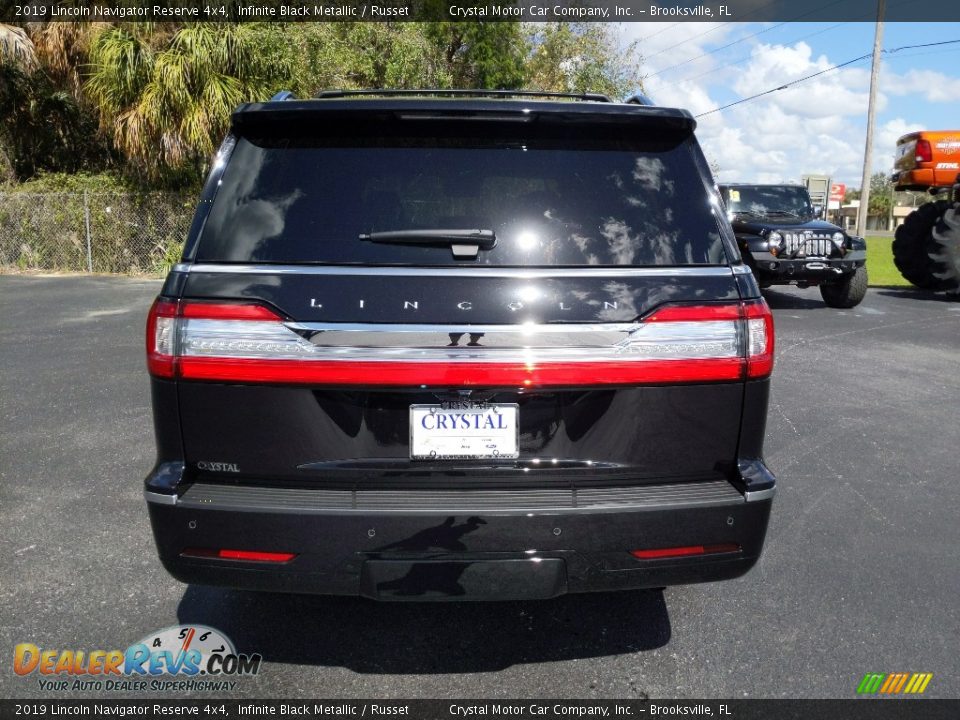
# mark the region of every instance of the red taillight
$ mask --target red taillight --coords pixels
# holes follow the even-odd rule
[[[691,322],[721,320],[737,320],[742,317],[740,303],[724,303],[712,305],[670,305],[659,308],[653,313],[645,318],[644,322]]]
[[[330,385],[409,386],[485,386],[531,388],[629,384],[658,384],[742,379],[743,359],[727,358],[639,362],[515,363],[459,362],[365,362],[230,359],[184,357],[179,360],[180,377],[201,380]]]
[[[149,372],[156,377],[169,378],[178,376],[180,319],[282,321],[281,317],[268,308],[258,304],[244,302],[230,303],[221,303],[197,301],[174,301],[157,297],[148,315],[146,332],[147,363]]]
[[[187,548],[182,551],[181,555],[187,557],[207,558],[231,560],[238,560],[254,562],[285,563],[296,557],[294,553],[277,552],[255,551],[227,549]]]
[[[917,139],[915,150],[915,158],[917,163],[924,162],[932,162],[933,158],[932,148],[928,139]]]
[[[409,386],[488,386],[534,388],[731,381],[768,376],[772,369],[773,329],[771,313],[763,300],[692,305],[665,305],[626,329],[620,342],[611,345],[559,347],[523,340],[515,346],[450,351],[444,346],[400,347],[377,347],[313,343],[303,331],[267,307],[251,302],[156,301],[148,322],[148,365],[154,376],[229,382],[288,384]]]
[[[221,303],[188,301],[183,304],[180,316],[186,318],[224,320],[259,320],[276,321],[283,320],[280,316],[268,308],[261,305],[250,303]]]
[[[656,559],[676,558],[714,554],[739,552],[741,548],[739,544],[733,543],[722,543],[722,544],[687,546],[653,549],[633,550],[629,553],[639,559],[647,560]]]
[[[768,377],[772,371],[774,350],[774,331],[773,316],[765,300],[761,298],[740,303],[730,303],[710,305],[676,305],[660,308],[647,318],[644,322],[673,322],[727,320],[742,320],[746,344],[746,377],[753,379]]]
[[[147,365],[150,373],[154,376],[168,378],[174,376],[176,371],[176,321],[178,306],[178,302],[157,298],[153,304],[148,316],[146,331]]]

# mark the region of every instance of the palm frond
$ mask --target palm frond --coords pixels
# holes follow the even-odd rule
[[[18,66],[28,72],[35,70],[38,66],[36,47],[27,34],[22,28],[7,24],[0,24],[0,64],[9,64]]]

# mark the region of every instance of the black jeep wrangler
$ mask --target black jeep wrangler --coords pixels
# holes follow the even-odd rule
[[[819,211],[815,210],[805,187],[798,185],[727,184],[719,187],[741,250],[763,289],[775,284],[795,284],[799,287],[819,286],[824,301],[829,307],[852,308],[862,301],[867,291],[866,244],[862,238],[848,235],[840,227],[819,219]]]

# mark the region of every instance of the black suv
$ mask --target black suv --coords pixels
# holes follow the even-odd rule
[[[862,238],[848,235],[839,227],[818,218],[820,211],[813,209],[806,187],[798,185],[725,184],[719,187],[741,250],[756,275],[762,289],[777,284],[795,284],[800,287],[819,286],[823,300],[829,307],[850,308],[859,304],[867,293],[866,244]]]
[[[761,459],[774,343],[772,316],[739,253],[686,111],[610,102],[594,95],[550,100],[536,95],[426,92],[420,94],[331,92],[312,100],[287,99],[240,106],[202,194],[181,263],[174,267],[150,313],[146,334],[159,460],[146,480],[146,499],[161,562],[182,581],[265,590],[360,595],[378,599],[544,599],[567,592],[649,587],[732,578],[745,573],[760,556],[776,481]]]

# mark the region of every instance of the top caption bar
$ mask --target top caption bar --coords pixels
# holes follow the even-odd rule
[[[49,2],[18,2],[14,0],[0,0],[0,22],[64,21],[83,22],[132,20],[177,22],[197,21],[260,22],[320,21],[335,22],[391,21],[513,21],[536,22],[563,21],[618,22],[868,22],[877,18],[878,0],[724,0],[720,2],[625,0],[614,2],[603,0],[514,1],[482,2],[439,0],[326,1],[300,0],[53,0]],[[889,22],[960,22],[960,1],[933,2],[926,0],[887,0],[884,19]]]

